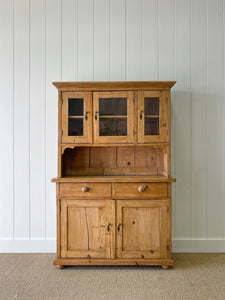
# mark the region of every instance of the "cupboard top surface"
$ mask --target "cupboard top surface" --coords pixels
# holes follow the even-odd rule
[[[106,81],[102,81],[96,82],[98,81],[90,82],[92,81],[88,82],[53,82],[53,85],[60,91],[108,91],[118,90],[122,91],[123,90],[168,90],[177,82],[175,81],[122,81],[110,81],[104,82]]]
[[[149,175],[145,176],[141,175],[135,176],[136,175],[130,176],[125,176],[127,175],[121,176],[111,176],[105,175],[103,176],[82,176],[66,177],[62,177],[54,178],[53,177],[52,182],[174,182],[177,180],[174,178],[169,176],[169,177],[161,175]]]

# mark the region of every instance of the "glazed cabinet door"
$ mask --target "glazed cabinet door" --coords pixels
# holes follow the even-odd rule
[[[92,94],[88,92],[63,92],[62,99],[62,143],[92,143]]]
[[[158,258],[163,258],[167,257],[167,223],[168,219],[167,212],[167,200],[117,200],[117,258],[137,258],[141,259]]]
[[[130,143],[134,142],[134,92],[95,92],[93,98],[94,131],[94,143]]]
[[[161,91],[139,91],[138,94],[138,143],[159,142],[167,142],[168,129],[167,120],[167,100],[165,92]]]
[[[61,258],[110,258],[112,251],[112,213],[111,213],[113,202],[110,200],[69,200],[61,199]]]

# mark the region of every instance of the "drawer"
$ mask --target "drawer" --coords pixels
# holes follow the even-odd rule
[[[120,199],[149,199],[154,198],[152,199],[163,198],[167,198],[168,196],[168,184],[166,183],[151,183],[147,182],[149,183],[116,183],[115,186],[115,198]]]
[[[67,197],[86,198],[111,198],[111,183],[60,183],[59,190],[60,197],[61,196]]]

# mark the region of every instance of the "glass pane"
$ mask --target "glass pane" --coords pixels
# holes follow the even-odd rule
[[[102,136],[126,136],[127,134],[127,118],[100,118],[99,121],[99,135]]]
[[[126,116],[127,114],[127,98],[99,98],[99,112],[100,116],[102,115],[106,115],[115,116],[113,115]]]
[[[83,118],[76,119],[72,118],[69,118],[68,123],[68,135],[71,136],[83,136]]]
[[[145,97],[144,100],[144,109],[145,115],[157,115],[158,117],[159,113],[159,97]]]
[[[68,115],[71,116],[83,116],[83,99],[75,98],[69,98],[68,101]]]
[[[159,135],[159,118],[157,118],[145,117],[144,124],[145,122],[145,135]]]

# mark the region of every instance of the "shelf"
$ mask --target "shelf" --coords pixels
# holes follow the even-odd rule
[[[144,117],[149,118],[159,118],[161,116],[157,115],[144,115]]]
[[[83,119],[83,116],[70,116],[67,118],[72,119]]]
[[[127,114],[126,116],[122,115],[124,116],[114,115],[101,115],[99,116],[100,120],[102,118],[127,118]]]
[[[163,175],[142,175],[116,176],[109,176],[105,175],[103,176],[84,176],[66,177],[62,177],[54,178],[53,177],[52,182],[99,182],[176,182],[176,179],[172,177],[167,177]]]

